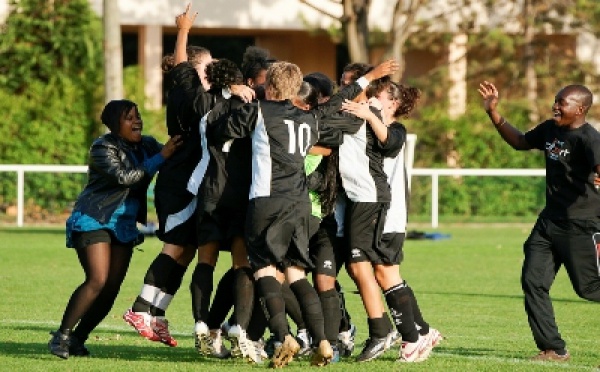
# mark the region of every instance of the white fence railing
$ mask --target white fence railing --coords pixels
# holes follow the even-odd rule
[[[526,176],[530,177],[545,176],[545,169],[444,169],[422,168],[408,168],[409,178],[413,176],[430,176],[432,184],[432,193],[431,226],[435,228],[439,226],[439,176]],[[24,181],[26,172],[65,173],[87,173],[88,166],[58,165],[0,165],[0,172],[17,172],[17,226],[22,227],[24,223]]]

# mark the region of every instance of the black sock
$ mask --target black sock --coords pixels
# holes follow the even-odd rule
[[[249,338],[254,341],[258,341],[264,334],[265,330],[268,326],[267,319],[264,312],[258,291],[256,288],[255,293],[254,305],[253,308],[252,313],[248,327],[247,332]]]
[[[315,289],[308,281],[306,278],[295,281],[289,286],[298,300],[308,331],[312,338],[314,343],[318,345],[323,340],[327,339],[325,335],[323,313],[319,299]]]
[[[402,336],[403,341],[411,342],[415,342],[418,340],[419,334],[416,327],[413,314],[410,294],[403,283],[392,287],[384,291],[385,298],[396,327],[398,331]]]
[[[368,318],[369,336],[371,338],[385,338],[389,334],[392,329],[392,326],[387,313],[384,313],[382,317],[378,318]]]
[[[190,288],[192,300],[192,311],[195,322],[201,321],[206,322],[208,318],[208,311],[210,303],[210,300],[213,288],[213,277],[214,267],[208,264],[202,263],[197,264],[192,276],[192,280],[190,284]]]
[[[340,306],[338,294],[335,289],[330,289],[330,290],[319,293],[319,298],[322,306],[323,316],[325,320],[324,327],[326,337],[333,346],[337,341],[338,334],[340,326],[339,326],[341,317]]]
[[[144,278],[144,285],[155,287],[161,289],[165,288],[172,271],[174,269],[179,266],[175,260],[167,254],[160,253],[153,261],[148,269]],[[145,299],[141,296],[138,296],[133,304],[132,309],[135,312],[150,312],[152,301],[149,299]]]
[[[254,286],[252,270],[249,268],[245,267],[243,268],[239,268],[234,271],[235,280],[234,303],[237,324],[245,330],[247,330],[250,320],[253,308],[254,294]]]
[[[231,268],[221,277],[211,304],[207,322],[206,322],[209,329],[218,329],[223,322],[224,322],[234,303],[232,294],[234,293],[234,270]]]
[[[414,321],[419,327],[419,332],[421,335],[425,335],[429,333],[430,326],[424,319],[421,312],[417,302],[416,298],[412,289],[405,281],[404,283],[411,299]]]
[[[273,277],[267,276],[261,278],[256,281],[257,288],[261,296],[261,300],[264,307],[266,317],[271,331],[275,336],[278,341],[283,342],[286,335],[289,335],[289,327],[285,312],[285,303],[281,294],[281,284]]]
[[[306,329],[306,324],[301,311],[300,305],[296,296],[290,288],[290,284],[284,283],[281,290],[285,303],[286,312],[289,316],[291,320],[295,323],[298,329]]]
[[[167,282],[164,287],[163,292],[172,298],[176,293],[180,287],[184,276],[188,266],[184,266],[177,264],[172,270]],[[155,316],[164,316],[167,308],[171,301],[165,304],[156,304],[151,306],[150,313]]]
[[[347,310],[346,305],[344,293],[338,281],[336,279],[335,287],[339,297],[340,310],[341,314],[339,332],[344,332],[349,330],[351,325],[351,319],[350,315]]]

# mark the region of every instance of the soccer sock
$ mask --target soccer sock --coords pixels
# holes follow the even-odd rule
[[[270,329],[278,341],[283,342],[285,338],[285,336],[289,334],[289,327],[287,321],[285,310],[285,303],[281,293],[281,284],[273,277],[268,276],[260,278],[256,282],[257,288],[261,296],[261,300]]]
[[[319,293],[319,297],[323,313],[323,317],[327,320],[324,324],[325,335],[332,345],[336,344],[340,326],[339,326],[341,317],[340,306],[340,302],[337,291],[334,288],[326,291]]]
[[[405,281],[404,284],[408,292],[411,299],[412,308],[414,320],[418,327],[420,335],[425,335],[429,333],[430,326],[424,319],[421,312],[417,302],[416,298],[412,289]]]
[[[385,338],[391,332],[392,326],[387,313],[384,313],[382,317],[378,318],[368,318],[369,336],[371,338]]]
[[[266,316],[262,306],[258,292],[258,288],[255,291],[255,297],[254,304],[250,320],[247,331],[249,338],[254,341],[258,341],[263,336],[266,329],[268,325]]]
[[[232,293],[234,293],[234,271],[231,267],[221,278],[217,286],[217,288],[211,304],[207,322],[206,322],[209,329],[218,329],[225,320],[234,303]]]
[[[411,298],[403,282],[384,291],[385,298],[396,327],[398,331],[402,336],[403,341],[411,342],[415,342],[418,340],[419,336],[414,319],[412,309]]]
[[[336,279],[335,287],[339,297],[340,310],[341,314],[339,332],[344,332],[349,330],[351,325],[351,319],[350,315],[347,310],[346,305],[344,293],[338,281]]]
[[[161,288],[164,288],[167,282],[171,272],[177,265],[177,262],[173,258],[166,254],[160,253],[153,261],[148,269],[144,278],[144,283],[141,290],[132,307],[133,312],[149,312],[152,305]]]
[[[247,330],[250,320],[252,314],[254,297],[254,284],[252,276],[252,269],[245,267],[239,268],[234,271],[235,281],[234,302],[234,306],[237,324],[245,330]]]
[[[155,298],[155,300],[152,305],[150,312],[153,316],[160,316],[164,317],[166,310],[170,304],[174,296],[180,287],[184,276],[188,266],[184,266],[177,264],[173,269],[165,286],[164,291],[162,289],[160,292]]]
[[[289,286],[298,300],[308,331],[312,338],[314,343],[317,345],[323,340],[327,339],[325,335],[324,326],[324,319],[320,301],[316,291],[306,278],[295,281]]]
[[[190,284],[190,289],[192,300],[192,311],[195,322],[201,321],[206,322],[208,317],[208,309],[210,304],[210,300],[213,288],[213,277],[214,267],[205,263],[198,263],[192,275],[192,280]]]
[[[290,284],[284,283],[281,290],[285,303],[285,309],[290,318],[296,325],[298,329],[306,329],[306,324],[302,314],[302,310],[300,309],[300,305],[297,298],[290,288]]]

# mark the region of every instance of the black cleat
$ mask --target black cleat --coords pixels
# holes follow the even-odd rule
[[[53,354],[59,357],[64,359],[68,359],[69,357],[70,337],[68,332],[63,333],[57,330],[49,333],[53,336],[48,343],[49,351]]]
[[[356,359],[357,362],[363,362],[372,360],[382,355],[386,350],[386,345],[387,337],[379,338],[375,338],[371,337],[365,341],[365,346],[358,357]]]
[[[89,351],[84,345],[84,343],[79,340],[76,336],[72,335],[70,338],[69,352],[69,356],[83,357],[87,357],[91,355]]]

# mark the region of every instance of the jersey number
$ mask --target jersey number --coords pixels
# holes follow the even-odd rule
[[[305,123],[300,124],[298,127],[298,132],[296,135],[295,130],[294,121],[290,120],[284,120],[284,122],[288,127],[289,141],[289,145],[288,152],[293,155],[296,151],[297,146],[300,153],[304,158],[306,156],[308,149],[310,145],[311,134],[311,130],[309,125]]]

